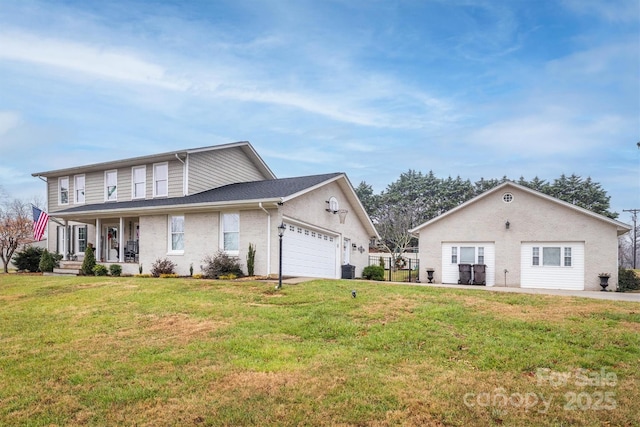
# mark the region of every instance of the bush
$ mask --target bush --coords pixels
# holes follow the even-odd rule
[[[95,265],[93,269],[93,272],[95,276],[105,276],[108,274],[108,270],[106,266],[99,264],[97,265]]]
[[[30,246],[21,251],[17,252],[14,256],[12,262],[18,271],[24,271],[35,272],[39,271],[39,265],[41,257],[44,251],[44,248],[34,247]]]
[[[45,249],[42,254],[39,264],[39,270],[43,272],[52,272],[53,270],[56,266],[56,261],[54,257],[49,251]]]
[[[362,274],[363,278],[370,280],[375,280],[380,281],[384,280],[384,275],[385,271],[384,268],[378,265],[371,265],[364,268]]]
[[[152,264],[151,273],[152,277],[159,277],[162,275],[175,274],[176,264],[166,258],[162,259],[158,259]]]
[[[243,273],[237,258],[232,257],[222,251],[218,251],[215,255],[206,257],[203,261],[205,265],[203,267],[203,277],[216,279],[223,275],[235,274],[238,277],[242,277]]]
[[[109,272],[111,276],[121,276],[122,272],[122,268],[120,265],[116,264],[113,264],[109,266]]]
[[[158,277],[163,278],[178,278],[179,276],[177,274],[169,273],[163,273]]]
[[[81,268],[81,273],[84,275],[94,275],[94,267],[96,266],[96,262],[94,249],[92,245],[87,245],[86,249],[85,249],[83,262]]]
[[[617,291],[622,292],[631,291],[640,289],[640,278],[636,276],[634,270],[629,269],[625,269],[620,266],[618,276],[618,287]]]

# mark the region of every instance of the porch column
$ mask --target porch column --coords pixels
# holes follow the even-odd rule
[[[118,236],[118,262],[120,263],[124,262],[124,252],[125,248],[124,241],[124,225],[125,227],[124,218],[120,216],[119,221],[119,231],[120,229]]]
[[[68,220],[64,219],[64,224],[63,253],[63,260],[70,260],[69,255],[70,241],[71,237],[70,236],[70,232],[68,224]]]
[[[96,237],[95,242],[96,240],[95,255],[96,261],[100,262],[101,258],[102,258],[101,249],[102,244],[101,243],[101,221],[98,217],[96,220]]]

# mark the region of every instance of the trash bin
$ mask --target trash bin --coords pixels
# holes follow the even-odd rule
[[[354,279],[355,277],[355,265],[345,264],[346,265],[342,265],[342,273],[341,278],[344,279]]]
[[[458,283],[461,284],[471,284],[472,276],[471,278],[472,265],[470,264],[459,264],[459,278]]]
[[[473,267],[473,285],[486,285],[486,265],[482,264],[474,264]]]

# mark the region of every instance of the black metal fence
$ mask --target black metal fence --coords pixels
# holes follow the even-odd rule
[[[384,280],[398,282],[419,282],[419,260],[405,257],[401,257],[394,260],[392,257],[376,256],[369,256],[369,265],[377,265],[382,266],[385,270]]]

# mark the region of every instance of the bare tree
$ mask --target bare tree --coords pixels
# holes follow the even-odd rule
[[[30,204],[21,201],[17,199],[9,200],[5,198],[4,203],[0,204],[0,260],[2,260],[5,273],[8,273],[9,264],[15,252],[20,246],[33,240],[33,224]]]

